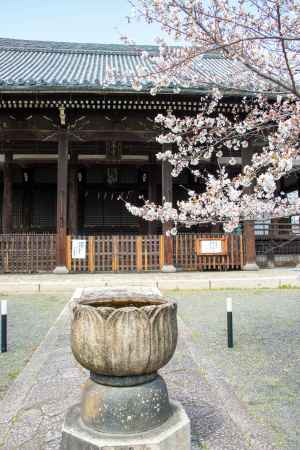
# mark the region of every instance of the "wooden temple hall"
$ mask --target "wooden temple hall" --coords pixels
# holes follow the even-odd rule
[[[296,264],[299,251],[297,219],[275,223],[245,224],[243,229],[229,236],[224,235],[221,228],[213,225],[183,231],[173,238],[166,237],[161,226],[156,223],[148,223],[131,215],[119,198],[138,204],[142,197],[161,203],[163,198],[174,203],[186,195],[182,186],[201,190],[202,186],[188,173],[184,173],[178,178],[172,178],[169,164],[157,161],[155,154],[161,149],[155,138],[160,131],[154,121],[156,114],[171,111],[179,115],[194,115],[205,107],[202,100],[203,90],[184,90],[179,95],[167,90],[156,96],[151,96],[149,90],[135,91],[121,79],[111,86],[106,81],[108,68],[113,68],[119,73],[135,72],[137,65],[142,64],[141,51],[157,52],[156,47],[135,47],[119,45],[78,44],[0,39],[0,272],[70,271],[74,272],[172,270],[228,270],[245,268],[256,268],[256,264],[285,263],[292,259]],[[227,74],[236,69],[233,63],[216,55],[208,55],[201,60],[198,69],[209,78],[212,74]],[[243,111],[239,96],[228,96],[219,109],[229,115],[233,105],[238,105],[242,115]],[[297,168],[281,187],[290,192],[299,190]],[[200,168],[215,171],[216,163],[206,160]],[[247,154],[241,155],[240,164],[245,163],[251,154],[250,149]]]

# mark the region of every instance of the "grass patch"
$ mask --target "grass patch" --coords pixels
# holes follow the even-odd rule
[[[234,292],[239,292],[239,291],[243,292],[252,291],[252,292],[259,291],[259,292],[276,290],[300,290],[300,286],[297,286],[289,284],[281,284],[277,287],[258,287],[252,288],[254,287],[244,288],[240,287],[236,288],[229,287],[223,288],[196,288],[186,289],[188,288],[182,289],[178,288],[178,287],[170,289],[161,289],[161,291],[166,293],[173,292],[181,293],[208,292],[227,292],[225,291]]]
[[[202,443],[200,443],[200,449],[203,450],[210,450],[210,449],[206,443],[204,442]]]
[[[276,448],[283,450],[299,450],[299,427],[298,422],[300,402],[299,389],[299,353],[300,337],[299,320],[300,312],[299,289],[289,284],[283,284],[280,289],[252,289],[212,290],[200,291],[196,290],[170,291],[166,294],[177,302],[179,315],[188,328],[193,348],[194,357],[199,359],[199,365],[208,360],[208,365],[203,368],[207,370],[206,378],[214,368],[219,371],[241,401],[248,406],[248,412],[270,432],[273,442],[277,443]],[[233,297],[234,348],[229,350],[227,344],[226,296]]]
[[[15,380],[20,373],[21,371],[21,369],[18,369],[8,372],[8,377],[10,381],[11,379],[11,381]]]
[[[7,353],[0,353],[0,399],[3,398],[7,390],[20,373],[31,357],[34,352],[45,336],[64,306],[69,297],[69,294],[42,294],[38,293],[34,294],[20,294],[16,295],[5,295],[5,298],[8,302],[8,349]]]
[[[197,330],[192,330],[191,332],[192,338],[195,342],[199,342],[198,341],[201,337],[201,333]]]
[[[280,284],[279,287],[279,289],[298,289],[300,288],[296,286],[291,284]]]

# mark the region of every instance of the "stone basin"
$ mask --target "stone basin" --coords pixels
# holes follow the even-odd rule
[[[91,289],[84,289],[79,300],[71,305],[73,314],[71,328],[71,345],[74,356],[81,365],[91,371],[91,377],[101,377],[100,383],[105,384],[105,378],[111,380],[107,383],[113,385],[112,377],[140,377],[143,382],[152,376],[172,358],[177,344],[177,306],[175,302],[164,299],[157,289],[146,289],[144,295],[141,289]]]
[[[73,296],[70,303],[72,313],[71,322],[71,345],[74,356],[81,365],[90,370],[90,377],[82,387],[81,402],[68,410],[63,427],[61,450],[139,450],[143,449],[156,450],[190,450],[190,423],[182,407],[175,402],[170,401],[166,384],[157,371],[169,361],[173,355],[177,344],[177,304],[164,298],[158,289],[140,287],[122,289],[118,288],[78,289]]]

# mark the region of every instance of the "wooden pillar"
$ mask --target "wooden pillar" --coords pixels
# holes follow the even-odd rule
[[[78,159],[78,155],[76,153],[72,153],[70,162],[69,173],[69,191],[68,214],[68,226],[69,234],[74,235],[78,235],[78,222],[79,224],[78,215],[79,188],[78,183],[78,167],[77,163]]]
[[[86,189],[86,169],[82,167],[81,167],[79,171],[80,175],[78,179],[78,183],[77,187],[78,189],[78,212],[77,216],[78,218],[78,231],[79,233],[83,232],[84,226],[85,225],[84,216],[85,195]]]
[[[255,271],[259,269],[259,268],[256,262],[256,244],[254,224],[252,221],[244,221],[243,228],[244,255],[244,261],[243,270],[250,271]],[[252,157],[253,153],[255,153],[255,150],[249,146],[248,148],[242,148],[242,167],[246,166],[246,165],[250,164]],[[243,189],[244,193],[251,193],[253,187],[248,187]]]
[[[166,232],[172,227],[172,223],[164,223],[163,226],[163,234],[165,235],[164,244],[164,264],[162,268],[162,272],[172,272],[176,271],[174,264],[173,251],[173,237],[166,235]],[[166,161],[162,161],[162,202],[173,202],[173,187],[171,171],[172,171],[172,167],[170,163]],[[166,151],[169,146],[167,144],[163,150]]]
[[[151,165],[149,170],[148,185],[148,199],[150,202],[157,203],[158,199],[157,193],[158,175],[158,166]],[[148,222],[148,234],[155,234],[157,231],[157,223],[155,222]]]
[[[23,231],[29,232],[31,227],[32,211],[33,186],[33,171],[27,170],[27,169],[23,171],[23,184],[22,188],[23,192],[23,197],[22,206],[23,210],[22,217],[22,221]]]
[[[68,193],[68,137],[66,131],[61,131],[59,135],[58,146],[57,178],[57,246],[57,252],[56,259],[57,257],[56,267],[53,273],[68,273],[68,270],[66,266],[66,249],[67,227],[67,215]]]
[[[13,230],[13,175],[12,158],[12,154],[8,153],[5,153],[5,159],[3,167],[3,194],[2,217],[2,232],[5,234],[10,234]]]
[[[297,187],[298,195],[300,198],[300,173],[298,173],[297,176]]]

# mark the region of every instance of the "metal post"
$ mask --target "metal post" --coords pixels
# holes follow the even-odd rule
[[[3,353],[7,352],[7,302],[6,300],[2,300],[1,303],[1,352]]]
[[[233,348],[233,327],[232,308],[232,300],[231,298],[227,298],[227,326],[228,344],[228,348]]]

